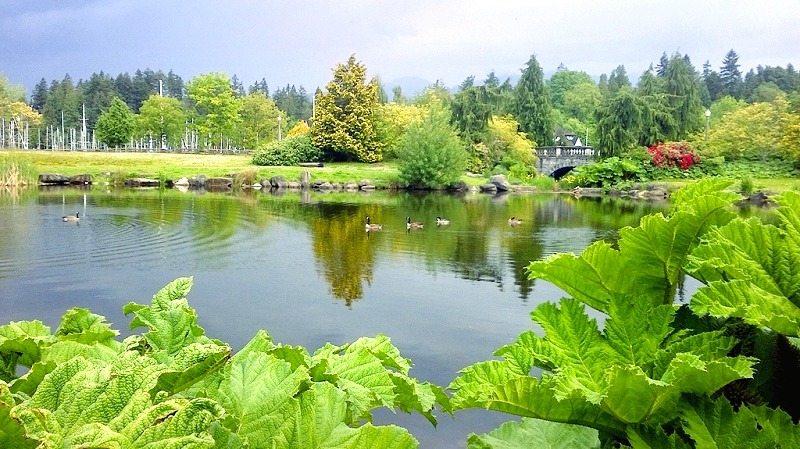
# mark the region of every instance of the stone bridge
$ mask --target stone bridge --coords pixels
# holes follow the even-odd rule
[[[588,164],[594,160],[595,152],[593,147],[581,146],[544,146],[536,149],[538,159],[536,168],[539,173],[544,174],[559,179],[577,166]]]

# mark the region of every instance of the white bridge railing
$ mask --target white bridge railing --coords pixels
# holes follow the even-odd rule
[[[537,157],[593,157],[595,154],[594,148],[585,146],[545,146],[536,148]]]

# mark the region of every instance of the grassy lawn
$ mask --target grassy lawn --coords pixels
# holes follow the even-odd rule
[[[323,167],[263,167],[253,165],[249,155],[180,154],[162,153],[119,153],[52,151],[21,151],[1,150],[0,155],[27,164],[37,173],[56,173],[71,176],[81,174],[92,174],[95,179],[104,179],[111,173],[122,174],[126,177],[139,177],[177,179],[201,174],[208,177],[229,176],[248,171],[257,171],[257,178],[267,178],[280,175],[289,180],[299,179],[302,171],[307,170],[311,172],[313,179],[322,179],[334,182],[355,181],[368,179],[377,185],[388,185],[399,173],[393,164],[336,163],[327,164]]]

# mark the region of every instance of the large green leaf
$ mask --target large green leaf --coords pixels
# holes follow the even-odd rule
[[[552,422],[538,419],[523,418],[520,422],[507,422],[491,432],[481,435],[471,434],[467,442],[469,449],[520,449],[533,448],[588,449],[601,448],[597,430],[576,425]]]
[[[0,380],[10,381],[16,377],[17,366],[23,366],[30,367],[41,359],[43,349],[53,343],[55,339],[50,332],[50,328],[46,326],[40,321],[27,321],[11,322],[6,325],[0,326]]]
[[[0,447],[5,448],[17,448],[24,449],[37,447],[38,442],[27,437],[25,428],[20,420],[12,416],[11,411],[15,404],[15,401],[6,383],[0,380]]]
[[[119,331],[111,329],[109,325],[105,320],[105,317],[95,314],[84,308],[72,308],[66,312],[62,318],[61,323],[55,333],[55,337],[62,340],[74,341],[85,344],[101,343],[109,345],[119,345],[119,343],[113,340],[119,333]]]
[[[769,432],[760,432],[757,420],[748,407],[742,407],[735,411],[730,403],[722,397],[715,401],[705,400],[685,401],[681,417],[684,423],[684,430],[694,440],[696,449],[751,448],[759,448],[778,447],[778,443]]]

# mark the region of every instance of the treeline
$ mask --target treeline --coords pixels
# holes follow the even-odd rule
[[[742,75],[736,51],[730,50],[717,72],[707,60],[698,71],[687,54],[664,54],[633,82],[622,64],[596,80],[587,73],[562,66],[547,80],[535,57],[529,58],[518,81],[501,80],[492,72],[481,82],[473,74],[452,90],[439,81],[410,99],[396,85],[388,92],[378,79],[366,79],[366,68],[352,58],[325,88],[316,92],[317,120],[310,129],[322,157],[338,160],[377,161],[394,158],[397,145],[409,124],[422,116],[433,97],[447,110],[449,121],[466,150],[469,171],[511,170],[516,166],[519,176],[531,175],[530,159],[520,156],[536,145],[593,145],[603,157],[619,155],[632,148],[670,141],[694,141],[707,155],[732,157],[754,153],[784,156],[800,137],[798,120],[800,75],[790,63],[785,67],[760,66]],[[286,135],[295,124],[312,116],[312,99],[302,86],[289,85],[271,92],[264,78],[246,87],[235,75],[205,74],[186,82],[173,72],[146,70],[114,77],[100,72],[76,83],[67,75],[62,81],[39,81],[30,98],[30,111],[41,116],[35,132],[30,131],[29,140],[40,147],[70,137],[85,143],[89,138],[79,134],[95,132],[101,113],[110,111],[113,98],[118,98],[135,117],[119,116],[116,121],[127,122],[118,139],[101,139],[105,145],[125,145],[137,139],[140,145],[198,148],[227,147],[252,149]],[[756,140],[763,134],[769,135],[768,142]],[[737,127],[737,132],[719,132]]]

